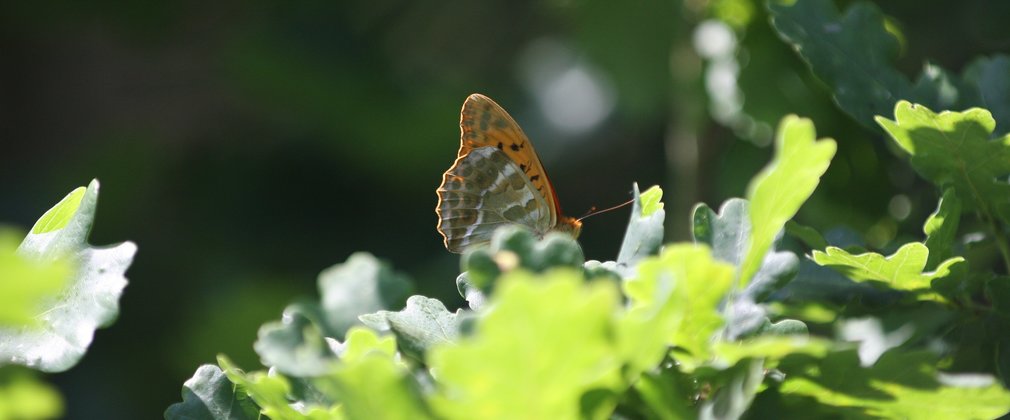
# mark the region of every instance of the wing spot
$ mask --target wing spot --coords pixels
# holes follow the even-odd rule
[[[520,167],[521,171],[526,172],[527,168],[525,164],[520,164]]]
[[[502,142],[498,142],[497,147],[499,150],[503,150],[504,146]]]
[[[539,173],[538,175],[534,175],[530,177],[530,180],[534,182],[536,182],[540,177]]]
[[[512,151],[518,152],[520,149],[520,148],[517,144],[513,143],[510,147]]]

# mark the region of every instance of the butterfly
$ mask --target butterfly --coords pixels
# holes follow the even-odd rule
[[[552,231],[566,232],[575,237],[579,235],[582,225],[580,220],[562,215],[556,193],[529,139],[510,115],[494,101],[484,95],[472,94],[464,102],[460,115],[461,143],[455,163],[444,173],[442,183],[437,190],[439,200],[435,211],[439,217],[437,228],[444,238],[444,243],[449,252],[460,253],[468,246],[488,242],[497,227],[508,224],[516,224],[528,227],[540,236]]]

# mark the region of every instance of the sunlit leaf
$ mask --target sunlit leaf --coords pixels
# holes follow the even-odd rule
[[[119,312],[119,298],[128,281],[124,276],[136,251],[136,245],[130,242],[100,248],[90,246],[86,241],[95,217],[99,186],[97,181],[92,181],[85,191],[75,190],[42,218],[18,249],[18,256],[41,263],[49,263],[66,259],[76,270],[64,289],[44,302],[36,316],[38,327],[0,328],[0,358],[48,372],[64,371],[75,365],[85,353],[93,338],[95,329],[112,324]]]
[[[836,151],[836,143],[830,139],[817,140],[813,123],[809,120],[793,116],[787,116],[781,121],[776,137],[776,152],[772,162],[761,171],[750,183],[747,194],[750,205],[750,219],[752,227],[748,250],[740,264],[740,283],[745,286],[759,270],[767,252],[787,221],[792,218],[815,189]]]
[[[913,168],[925,178],[942,187],[952,187],[966,210],[978,210],[988,221],[1007,216],[1004,213],[1010,205],[1010,185],[1004,180],[1010,172],[1010,135],[990,141],[996,122],[987,110],[975,108],[962,112],[945,111],[938,114],[923,106],[901,101],[894,108],[895,120],[879,117],[875,119],[903,150],[910,155]]]
[[[477,320],[474,333],[455,344],[436,346],[429,354],[428,361],[436,378],[439,391],[433,402],[437,412],[445,418],[480,419],[544,418],[559,419],[579,418],[581,397],[592,389],[610,389],[620,384],[620,361],[614,357],[615,346],[610,335],[618,302],[617,292],[612,283],[600,282],[585,285],[581,275],[572,271],[553,271],[540,278],[521,272],[513,272],[501,280],[484,316]]]
[[[861,281],[872,280],[882,282],[893,289],[910,291],[928,289],[932,280],[948,276],[955,265],[964,262],[963,257],[955,257],[942,262],[934,272],[924,272],[929,251],[924,244],[913,242],[903,246],[890,256],[885,257],[876,253],[866,253],[854,255],[838,247],[829,247],[824,251],[813,251],[813,260],[821,265],[833,268],[852,280]]]

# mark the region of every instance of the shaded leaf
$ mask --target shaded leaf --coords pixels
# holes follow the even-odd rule
[[[831,353],[823,359],[800,357],[784,361],[780,368],[786,375],[780,392],[791,397],[812,397],[822,404],[837,407],[846,418],[863,418],[870,416],[885,418],[940,418],[981,419],[996,418],[1010,411],[1010,393],[988,375],[952,374],[939,374],[934,366],[937,357],[928,351],[908,352],[893,350],[886,353],[870,368],[861,368],[855,349]]]
[[[294,304],[285,308],[281,321],[276,321],[264,324],[259,330],[257,340],[254,344],[254,348],[265,366],[274,367],[285,374],[297,377],[316,376],[328,371],[337,358],[324,338],[324,334],[317,323],[318,309],[308,304]]]
[[[225,375],[235,386],[234,392],[237,399],[252,399],[259,408],[263,415],[273,419],[307,419],[318,420],[343,418],[339,407],[324,408],[320,407],[296,407],[289,398],[292,390],[290,382],[283,376],[264,372],[251,372],[247,373],[238,368],[228,359],[222,355],[218,355],[218,363]]]
[[[741,264],[750,242],[751,230],[751,222],[749,212],[749,203],[744,199],[732,198],[723,203],[718,214],[704,204],[696,205],[693,214],[693,230],[695,242],[704,243],[711,247],[713,256],[717,259],[737,266]],[[741,297],[757,302],[763,301],[772,293],[790,280],[796,274],[799,264],[798,259],[794,253],[774,251],[774,247],[765,256],[752,280],[742,293]]]
[[[97,204],[99,185],[94,179],[85,190],[77,189],[44,215],[20,245],[17,252],[23,258],[44,263],[66,259],[76,270],[64,289],[41,304],[36,328],[0,328],[0,358],[48,372],[64,371],[77,363],[91,344],[95,329],[111,324],[119,313],[118,300],[127,281],[124,275],[132,260],[137,247],[131,242],[100,248],[90,246],[86,241],[94,221]]]
[[[341,338],[351,326],[359,323],[357,316],[400,306],[409,293],[412,286],[406,277],[396,272],[387,264],[366,253],[354,253],[345,263],[336,265],[322,272],[319,277],[319,284],[322,306],[329,329],[327,336]]]
[[[244,393],[236,390],[234,385],[219,367],[214,365],[203,365],[198,368],[192,377],[184,383],[182,393],[183,401],[172,405],[164,412],[165,419],[219,419],[224,420],[259,419],[260,408]]]

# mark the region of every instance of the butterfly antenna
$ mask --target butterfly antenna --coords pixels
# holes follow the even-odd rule
[[[596,207],[594,205],[587,213],[587,214],[577,219],[579,221],[592,216],[610,211],[615,210],[628,205],[634,202],[634,197],[628,201],[618,205],[608,208],[601,210],[596,211]]]

